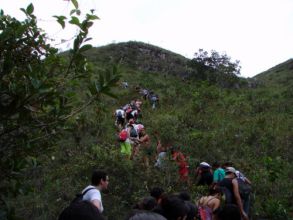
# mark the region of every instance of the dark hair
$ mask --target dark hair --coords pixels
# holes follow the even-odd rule
[[[97,186],[100,184],[101,180],[107,181],[106,180],[107,176],[107,173],[103,171],[97,170],[93,171],[93,172],[91,181],[92,185]]]
[[[138,206],[139,208],[139,209],[143,210],[147,210],[150,211],[154,209],[157,205],[157,202],[155,198],[151,196],[146,196],[148,197],[143,198],[140,202]]]
[[[217,187],[213,188],[209,188],[209,195],[222,194],[222,192],[221,188]]]
[[[220,166],[220,163],[217,161],[215,161],[212,165],[212,167],[217,168],[221,167]]]
[[[232,167],[233,165],[234,164],[230,161],[228,161],[224,163],[223,166],[224,167]]]
[[[136,211],[132,211],[125,219],[126,220],[166,220],[166,218],[159,214],[152,212],[147,211],[135,210]]]
[[[189,210],[184,201],[178,197],[173,195],[167,197],[162,200],[162,207],[164,215],[168,220],[176,220],[180,217],[188,216],[187,215]]]
[[[58,219],[59,220],[104,220],[103,216],[100,213],[97,207],[94,206],[91,202],[87,201],[83,201],[74,204],[64,209],[60,215]]]
[[[157,201],[159,199],[164,192],[164,189],[160,187],[153,187],[150,191],[150,195],[156,199]]]
[[[183,191],[181,192],[180,192],[178,196],[179,196],[179,198],[185,201],[190,201],[191,199],[190,194],[188,192],[184,191]]]

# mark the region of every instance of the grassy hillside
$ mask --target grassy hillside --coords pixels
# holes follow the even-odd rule
[[[266,71],[255,76],[254,78],[265,84],[269,86],[291,87],[293,86],[293,59],[289,59],[289,60],[274,67],[273,67]]]
[[[230,161],[253,182],[253,206],[252,213],[253,219],[292,219],[293,195],[293,161],[293,105],[289,90],[276,90],[269,87],[233,89],[227,89],[201,81],[185,81],[177,74],[184,70],[186,59],[178,55],[161,57],[166,51],[150,46],[150,52],[143,51],[145,55],[160,52],[156,59],[152,56],[141,57],[134,42],[129,50],[123,43],[117,49],[114,45],[90,51],[89,55],[94,67],[97,71],[112,62],[113,54],[124,54],[120,70],[122,74],[121,81],[127,81],[131,87],[124,89],[119,86],[115,89],[116,99],[104,97],[104,101],[97,106],[88,107],[85,111],[68,121],[66,131],[60,135],[61,139],[55,146],[44,152],[40,145],[40,155],[33,165],[24,168],[19,178],[23,178],[22,192],[14,199],[7,197],[5,201],[12,214],[22,219],[55,219],[72,198],[89,183],[92,169],[97,168],[106,170],[109,174],[110,179],[109,192],[102,196],[106,215],[110,219],[123,219],[134,203],[148,194],[148,190],[154,186],[161,186],[168,192],[177,192],[185,188],[190,192],[194,201],[207,191],[205,187],[188,186],[178,183],[177,166],[169,160],[167,170],[159,171],[152,167],[147,173],[140,160],[128,161],[120,155],[114,124],[113,111],[118,107],[127,103],[131,100],[140,97],[135,89],[137,85],[155,91],[160,97],[160,104],[157,110],[152,110],[148,102],[144,102],[142,107],[143,113],[142,121],[151,137],[153,147],[155,147],[154,133],[158,133],[163,143],[167,145],[180,146],[182,151],[189,157],[190,177],[194,183],[194,171],[199,162]],[[148,69],[146,64],[155,63],[156,68]],[[82,98],[84,94],[81,87],[74,91],[80,93]],[[131,60],[127,54],[133,54]],[[142,67],[137,68],[136,64]]]

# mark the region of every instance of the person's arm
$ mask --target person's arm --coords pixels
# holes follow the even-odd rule
[[[244,220],[248,220],[248,216],[246,214],[243,209],[242,201],[240,196],[238,184],[237,178],[234,178],[232,181],[233,188],[233,192],[236,200],[236,204],[237,204],[240,210],[240,212]]]
[[[244,177],[245,182],[250,185],[252,184],[250,180],[246,177]]]
[[[100,212],[102,212],[101,208],[102,210],[101,203],[99,200],[95,199],[96,200],[92,200],[91,203],[98,208]]]

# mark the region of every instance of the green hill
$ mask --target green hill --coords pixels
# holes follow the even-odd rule
[[[289,87],[293,87],[293,59],[290,59],[278,65],[274,67],[273,67],[266,71],[255,76],[254,78],[259,81],[263,84],[270,86]]]
[[[253,185],[251,216],[255,219],[290,219],[293,205],[292,182],[293,149],[292,140],[293,116],[293,105],[289,90],[275,90],[270,87],[259,87],[255,88],[222,86],[227,78],[220,76],[223,84],[218,84],[208,79],[204,80],[194,77],[185,80],[185,75],[192,74],[194,70],[187,66],[188,59],[161,48],[139,42],[128,42],[128,43],[114,44],[98,48],[94,48],[87,52],[87,56],[91,62],[91,67],[98,72],[116,62],[120,62],[121,80],[129,82],[129,89],[124,89],[119,85],[113,90],[118,99],[103,97],[102,102],[95,105],[90,105],[74,117],[67,119],[63,132],[58,135],[59,139],[48,149],[43,149],[41,145],[33,157],[33,161],[18,168],[17,179],[22,181],[3,181],[0,188],[11,187],[16,196],[5,193],[5,203],[12,215],[25,219],[55,219],[63,208],[68,205],[72,198],[89,183],[92,169],[97,168],[106,170],[110,177],[109,193],[103,195],[104,213],[109,219],[123,219],[135,203],[148,194],[151,187],[160,185],[169,193],[189,190],[193,202],[207,192],[207,187],[195,186],[195,169],[202,160],[211,163],[215,161],[225,162],[229,161],[252,181]],[[126,160],[120,153],[119,145],[117,141],[113,115],[115,109],[137,98],[142,98],[136,90],[137,86],[151,90],[159,95],[160,103],[158,109],[152,110],[148,101],[144,101],[142,107],[142,122],[151,138],[153,150],[156,146],[155,134],[158,134],[164,145],[180,147],[183,153],[188,156],[191,186],[187,186],[178,181],[178,168],[168,153],[167,168],[161,171],[151,166],[148,171],[142,164],[141,157],[133,161]],[[77,87],[75,83],[70,89],[82,99],[89,94],[82,86]],[[271,73],[275,78],[275,73],[268,72],[257,76],[257,80],[263,80]],[[241,80],[232,76],[236,81]],[[155,157],[150,162],[154,163]],[[283,71],[289,73],[287,69]]]
[[[161,74],[183,76],[187,74],[187,65],[188,59],[180,55],[156,46],[155,46],[141,42],[130,41],[124,43],[112,44],[101,47],[91,49],[87,54],[89,56],[90,60],[96,63],[104,64],[108,63],[119,62],[123,65],[140,71],[146,73],[156,73],[160,72]]]

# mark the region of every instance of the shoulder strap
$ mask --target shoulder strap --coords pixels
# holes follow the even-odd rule
[[[82,193],[82,197],[83,196],[89,191],[96,188],[92,187],[90,188],[89,188]]]

